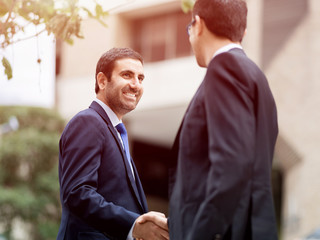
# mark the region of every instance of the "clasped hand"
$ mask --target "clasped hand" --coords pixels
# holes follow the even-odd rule
[[[152,211],[138,217],[135,223],[135,225],[133,229],[133,237],[138,240],[169,240],[169,235],[168,228],[167,219],[163,213],[161,213]]]

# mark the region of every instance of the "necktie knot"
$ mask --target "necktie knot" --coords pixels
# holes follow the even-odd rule
[[[123,134],[127,135],[126,129],[123,123],[118,123],[120,124],[116,125],[116,128],[121,135]]]

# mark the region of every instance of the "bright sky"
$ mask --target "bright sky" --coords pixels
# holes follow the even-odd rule
[[[33,105],[47,107],[52,107],[54,103],[55,56],[55,45],[52,36],[48,36],[45,32],[39,36],[39,37],[20,42],[8,47],[4,50],[0,48],[0,60],[4,55],[9,61],[13,69],[13,77],[11,80],[7,80],[2,64],[0,64],[0,105]],[[26,30],[26,34],[33,32],[35,27],[30,25]],[[36,63],[39,57],[41,60],[41,64]],[[19,38],[25,37],[24,35],[20,35]]]

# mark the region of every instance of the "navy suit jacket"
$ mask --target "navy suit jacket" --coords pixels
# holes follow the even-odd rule
[[[278,132],[276,106],[266,78],[256,65],[250,60],[241,49],[232,49],[213,58],[208,67],[206,75],[190,104],[186,112],[173,148],[175,161],[171,162],[174,174],[170,181],[170,215],[169,228],[171,240],[210,240],[214,239],[233,240],[272,240],[277,239],[277,234],[271,186],[271,173],[274,148]]]
[[[137,171],[132,160],[135,177],[134,181],[132,173],[116,131],[106,113],[98,103],[92,102],[91,106],[87,109],[77,114],[66,126],[60,140],[59,170],[60,196],[62,207],[62,216],[61,223],[57,239],[60,240],[64,239],[69,240],[84,239],[88,240],[93,239],[121,239],[125,240],[136,218],[147,211],[147,207],[146,200]]]

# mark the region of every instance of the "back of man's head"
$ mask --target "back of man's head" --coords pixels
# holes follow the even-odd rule
[[[245,0],[196,0],[193,10],[193,16],[197,15],[202,19],[203,19],[209,31],[220,37],[225,37],[234,42],[241,42],[246,28],[247,22],[247,5]]]

